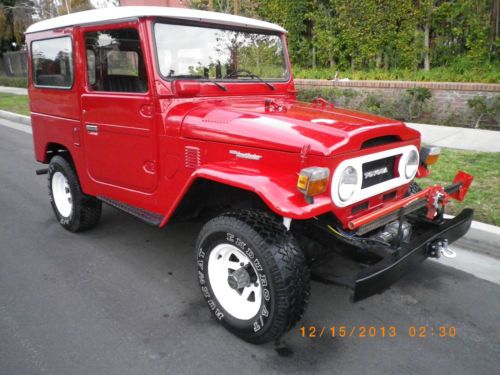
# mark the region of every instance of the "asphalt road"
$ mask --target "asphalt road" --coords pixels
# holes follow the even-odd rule
[[[199,292],[195,275],[193,248],[199,225],[176,224],[163,230],[151,227],[117,210],[106,207],[99,227],[83,234],[72,234],[62,229],[55,220],[48,201],[45,176],[35,176],[31,135],[0,125],[0,374],[197,374],[315,373],[370,374],[498,374],[500,363],[500,286],[429,260],[384,293],[355,304],[349,302],[350,291],[342,287],[313,283],[310,305],[301,325],[327,327],[396,326],[398,336],[381,338],[340,337],[302,338],[298,327],[289,333],[280,345],[252,346],[230,335],[212,319]],[[426,338],[409,337],[409,326],[428,326]],[[457,329],[456,337],[438,337],[439,325],[453,326]]]

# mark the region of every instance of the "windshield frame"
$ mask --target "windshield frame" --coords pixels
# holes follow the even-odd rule
[[[212,81],[230,83],[247,84],[251,83],[262,84],[262,82],[277,83],[286,83],[290,81],[291,77],[291,67],[288,54],[288,51],[284,34],[276,31],[258,29],[220,24],[165,18],[157,18],[152,21],[151,34],[152,41],[154,48],[154,57],[157,73],[164,81],[171,82],[179,80],[185,80],[201,82],[202,83]],[[227,30],[231,30],[277,36],[280,40],[282,44],[283,56],[283,67],[286,71],[286,77],[279,79],[270,79],[262,78],[262,80],[256,79],[250,79],[224,78],[220,79],[212,78],[182,78],[168,77],[162,74],[160,67],[158,48],[156,41],[156,35],[155,30],[156,24],[166,24],[188,26]]]

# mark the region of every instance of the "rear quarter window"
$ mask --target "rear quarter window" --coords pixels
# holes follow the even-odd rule
[[[72,87],[74,78],[74,70],[72,41],[70,37],[60,37],[56,38],[33,41],[31,45],[32,54],[33,82],[35,86],[39,87],[68,89]]]

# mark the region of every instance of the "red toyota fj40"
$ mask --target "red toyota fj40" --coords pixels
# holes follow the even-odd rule
[[[428,166],[437,161],[439,150],[433,147],[420,147],[420,134],[398,121],[338,108],[319,97],[311,103],[298,103],[285,41],[286,31],[275,24],[231,15],[183,9],[152,7],[120,7],[72,14],[36,23],[27,30],[26,38],[29,52],[29,94],[36,161],[49,165],[36,173],[48,173],[49,198],[57,219],[64,228],[75,233],[94,227],[100,219],[102,201],[125,211],[153,225],[162,227],[172,220],[208,218],[196,243],[196,265],[201,291],[215,317],[230,331],[249,342],[263,343],[281,336],[302,318],[309,296],[310,275],[328,282],[341,282],[353,288],[355,301],[381,291],[427,257],[453,256],[447,245],[467,233],[474,211],[467,209],[453,219],[443,219],[444,206],[451,197],[462,201],[473,178],[461,171],[449,187],[437,185],[422,190],[412,181],[429,173]],[[349,256],[363,266],[356,274],[348,276],[329,272],[333,253]]]

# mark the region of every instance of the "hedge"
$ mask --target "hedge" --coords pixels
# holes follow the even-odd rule
[[[25,77],[12,77],[0,76],[0,86],[14,87],[25,88],[27,87],[27,78]]]

